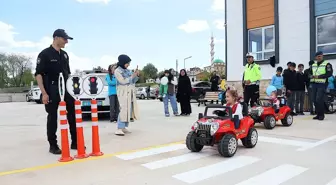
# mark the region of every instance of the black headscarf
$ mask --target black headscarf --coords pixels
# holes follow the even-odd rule
[[[126,69],[125,66],[125,64],[132,62],[131,61],[130,57],[124,54],[123,54],[118,57],[118,61],[117,66],[122,68],[125,69]]]

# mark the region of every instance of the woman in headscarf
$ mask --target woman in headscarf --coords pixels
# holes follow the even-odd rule
[[[120,106],[120,112],[118,117],[117,126],[117,131],[114,133],[119,136],[123,136],[128,133],[131,132],[125,128],[129,126],[130,119],[138,119],[138,110],[136,98],[136,90],[134,84],[138,81],[139,77],[139,71],[137,70],[133,73],[127,69],[129,67],[131,60],[129,56],[125,55],[120,55],[118,58],[117,68],[114,74],[117,80],[117,94]]]
[[[180,70],[180,73],[178,81],[177,95],[177,101],[180,102],[181,112],[181,116],[186,116],[190,115],[192,111],[190,102],[192,90],[190,78],[188,77],[186,72],[185,69],[181,69],[183,70]]]
[[[108,69],[108,73],[106,76],[106,81],[108,85],[108,92],[110,107],[110,122],[116,122],[118,117],[119,111],[119,105],[116,88],[117,82],[116,78],[115,77],[114,72],[117,66],[116,64],[112,65],[109,65]]]

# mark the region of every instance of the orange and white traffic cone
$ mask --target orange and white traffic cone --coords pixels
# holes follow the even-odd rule
[[[59,115],[61,134],[61,148],[62,152],[61,157],[59,160],[61,162],[68,162],[73,160],[73,157],[70,156],[70,151],[68,135],[68,129],[67,118],[66,103],[65,101],[61,101],[59,104]]]
[[[98,113],[97,104],[97,100],[93,99],[92,101],[91,99],[91,108],[92,126],[92,153],[89,155],[94,156],[102,156],[103,154],[104,153],[100,151],[99,131],[98,120]]]
[[[85,148],[84,135],[83,131],[82,116],[81,105],[81,101],[77,99],[76,101],[75,99],[75,107],[76,119],[77,137],[77,155],[75,155],[75,158],[80,159],[86,158],[90,156],[86,154]]]

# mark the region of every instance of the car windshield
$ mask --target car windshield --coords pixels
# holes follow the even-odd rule
[[[105,81],[106,73],[102,73],[104,74],[100,74],[96,76],[100,77],[104,84],[104,86],[108,86],[106,79]]]
[[[229,118],[229,114],[225,112],[227,111],[224,111],[227,109],[223,108],[216,108],[208,107],[206,114],[204,116],[208,118],[219,118],[223,119],[224,118]]]

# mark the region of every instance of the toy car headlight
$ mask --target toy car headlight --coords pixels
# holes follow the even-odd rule
[[[259,116],[261,116],[264,110],[261,106],[259,106],[251,108],[251,114]]]
[[[218,122],[214,122],[211,126],[210,130],[210,134],[213,135],[216,133],[219,128],[219,123]]]
[[[197,122],[195,122],[192,126],[192,130],[197,130],[198,126],[199,128],[199,123]]]

